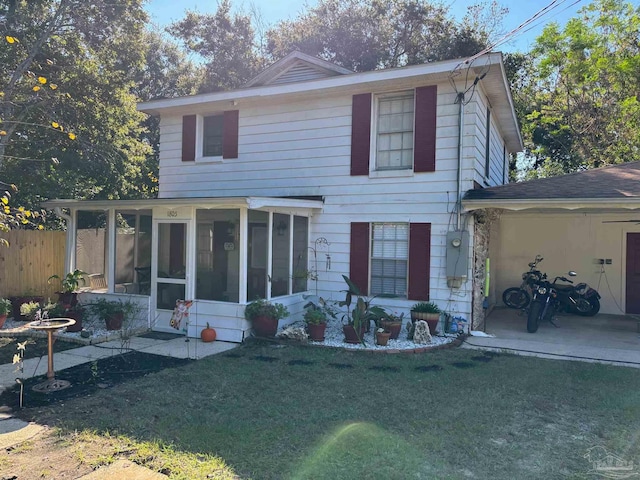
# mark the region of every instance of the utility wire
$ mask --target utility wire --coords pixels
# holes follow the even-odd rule
[[[468,63],[485,54],[491,51],[496,47],[506,42],[518,34],[524,33],[523,30],[553,10],[569,0],[554,0],[526,20],[515,28],[508,32],[499,39],[473,56],[466,59],[463,63]],[[572,4],[565,8],[563,11],[583,0],[575,0]]]

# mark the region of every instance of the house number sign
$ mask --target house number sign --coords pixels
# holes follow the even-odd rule
[[[174,218],[178,216],[178,212],[175,210],[171,210],[167,211],[167,217],[172,218]]]

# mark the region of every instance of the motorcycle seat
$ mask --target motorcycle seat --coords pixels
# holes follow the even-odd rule
[[[567,290],[567,291],[572,289],[575,287],[572,285],[568,285],[556,284],[555,287],[558,290]]]

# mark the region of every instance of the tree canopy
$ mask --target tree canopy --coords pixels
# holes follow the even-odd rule
[[[579,16],[568,21],[562,30],[555,22],[546,27],[536,43],[528,58],[521,56],[519,68],[512,80],[528,154],[536,174],[546,176],[624,162],[640,160],[640,42],[640,9],[620,0],[597,0],[580,10]]]

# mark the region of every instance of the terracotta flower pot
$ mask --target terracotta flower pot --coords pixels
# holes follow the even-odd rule
[[[7,318],[7,315],[5,314],[1,315],[0,316],[0,328],[2,328],[3,327],[5,322]]]
[[[262,316],[258,316],[252,321],[255,334],[260,337],[274,337],[277,331],[278,325],[279,320],[270,317]]]
[[[389,322],[388,326],[388,330],[390,334],[390,338],[393,339],[398,339],[400,333],[402,328],[402,322]],[[387,328],[384,329],[387,330]]]
[[[325,335],[326,323],[319,324],[307,324],[307,331],[311,340],[321,342],[325,340]]]
[[[360,329],[359,334],[356,330],[353,325],[343,325],[343,332],[345,336],[345,342],[352,344],[357,344],[361,343],[365,333],[365,328],[363,325]]]
[[[70,318],[75,320],[76,322],[75,324],[68,327],[67,328],[67,332],[77,332],[81,331],[83,327],[82,322],[82,314],[83,313],[75,311],[77,312],[67,312],[64,317]]]
[[[109,317],[105,318],[106,328],[108,330],[118,330],[122,328],[124,314],[120,312],[113,315]]]
[[[377,332],[376,335],[376,341],[377,345],[382,346],[386,346],[391,336],[391,332]]]
[[[79,295],[75,292],[57,292],[58,294],[58,302],[68,306],[75,307],[78,302],[77,295]]]

